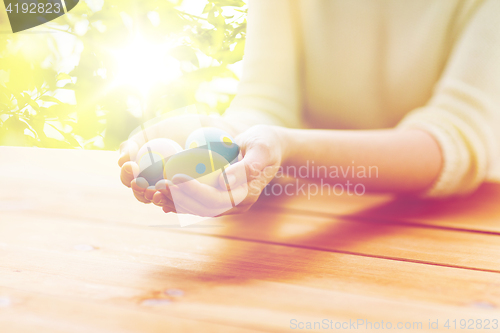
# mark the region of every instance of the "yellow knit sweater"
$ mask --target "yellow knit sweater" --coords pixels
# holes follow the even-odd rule
[[[293,127],[343,129],[368,129],[398,127],[423,129],[434,136],[442,150],[444,164],[440,177],[426,195],[432,197],[442,197],[471,192],[485,180],[500,180],[500,0],[249,0],[248,26],[243,75],[237,96],[225,115],[253,124],[264,123]]]

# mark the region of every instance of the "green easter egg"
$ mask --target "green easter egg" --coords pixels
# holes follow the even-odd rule
[[[204,147],[200,147],[183,151],[172,156],[165,165],[164,172],[164,178],[171,180],[176,174],[183,174],[195,179],[203,183],[214,187],[218,187],[218,178],[224,168],[228,167],[229,165],[228,161],[218,153],[209,150]]]
[[[185,149],[190,149],[204,146],[208,146],[209,149],[216,152],[231,163],[236,162],[239,154],[239,148],[234,139],[226,132],[218,128],[210,127],[203,127],[192,132],[186,140]]]

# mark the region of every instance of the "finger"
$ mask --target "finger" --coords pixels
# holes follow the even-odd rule
[[[225,170],[229,186],[237,186],[262,176],[262,173],[265,167],[274,163],[271,160],[271,153],[268,145],[261,143],[256,143],[246,144],[244,141],[241,150],[243,156],[242,160],[231,165]],[[219,179],[219,185],[226,189],[225,180],[222,176]]]
[[[149,186],[144,192],[144,196],[147,200],[152,201],[153,199],[153,197],[156,192],[156,190],[154,186]]]
[[[154,194],[152,203],[163,208],[164,212],[176,212],[175,207],[172,201],[168,199],[159,192],[158,191]]]
[[[169,212],[177,213],[177,210],[176,212],[175,208],[176,207],[172,208],[168,206],[163,206],[162,208],[165,213],[171,213]]]
[[[173,208],[169,211],[174,211],[176,212],[183,213],[196,214],[187,207],[183,206],[184,203],[182,199],[178,200],[177,205],[174,202],[172,195],[171,188],[175,186],[173,182],[169,180],[163,180],[157,181],[156,188],[160,190],[158,191],[166,200],[166,206]]]
[[[205,206],[209,206],[215,208],[223,208],[228,205],[229,196],[227,190],[221,190],[217,188],[202,183],[186,175],[179,174],[174,176],[172,180],[176,187],[182,191],[187,194],[192,198],[200,203]],[[172,194],[174,200],[177,198]]]
[[[173,212],[177,212],[175,206],[172,202],[168,202],[166,203],[161,207],[166,208]]]
[[[166,197],[161,193],[157,191],[154,195],[152,201],[155,205],[160,206],[170,205],[170,206],[174,207],[172,200]]]
[[[174,203],[177,213],[185,213],[190,214],[207,217],[212,217],[222,214],[221,209],[216,209],[212,207],[206,206],[199,202],[191,196],[185,193],[180,189],[179,190],[178,184],[170,187],[171,192],[174,199],[173,203]]]
[[[180,182],[175,178],[178,176],[174,177],[174,181],[178,182],[175,188],[180,190],[191,199],[197,202],[202,206],[210,208],[217,211],[217,215],[232,208],[245,200],[249,193],[248,183],[241,184],[240,186],[234,187],[234,186],[229,190],[222,190],[193,180]],[[178,199],[177,192],[172,195],[175,204],[177,204]],[[187,200],[185,206],[187,206],[187,202],[192,202]],[[259,190],[257,197],[260,192]]]
[[[140,178],[136,178],[138,179],[133,179],[131,182],[131,187],[136,198],[138,200],[141,202],[146,203],[150,203],[151,201],[146,199],[144,196],[144,193],[146,188],[142,187],[137,184],[137,180],[141,181],[140,180]]]
[[[259,176],[261,172],[261,167],[260,163],[258,164],[249,165],[250,160],[246,160],[243,158],[242,160],[233,164],[226,168],[220,176],[218,180],[220,188],[225,189],[233,188],[248,182],[253,179]]]
[[[153,198],[152,202],[157,206],[164,206],[169,200],[162,194],[158,191],[156,191],[153,197]]]
[[[130,188],[132,180],[136,178],[136,177],[139,173],[139,166],[134,162],[127,162],[122,166],[121,171],[121,175],[120,175],[122,183],[126,186]]]
[[[143,194],[149,185],[145,179],[140,177],[139,178],[133,179],[130,184],[131,188],[135,191]]]
[[[135,141],[131,140],[127,140],[120,145],[120,156],[118,162],[119,166],[122,167],[126,162],[131,161],[135,161],[136,157],[138,151],[140,146]]]
[[[178,213],[187,213],[202,216],[208,216],[212,217],[218,215],[223,211],[231,208],[230,202],[223,208],[220,206],[222,202],[216,200],[221,198],[219,197],[216,189],[210,186],[201,183],[186,175],[179,174],[173,177],[173,182],[167,181],[173,199],[172,201],[174,204]]]
[[[173,185],[173,183],[165,179],[164,179],[157,182],[155,187],[157,191],[158,191],[164,196],[171,201],[173,200],[169,188],[169,184],[172,185]]]
[[[133,191],[135,198],[139,201],[143,203],[148,204],[152,202],[148,200],[144,197],[144,194],[136,191]]]
[[[235,214],[240,214],[245,212],[254,204],[258,197],[258,196],[250,200],[245,199],[246,204],[241,207],[231,207],[230,209],[229,203],[224,209],[216,208],[211,207],[203,204],[194,199],[192,195],[179,190],[178,185],[172,185],[171,189],[176,200],[174,201],[175,205],[172,203],[175,207],[177,213],[187,213],[201,216],[212,217]],[[170,212],[170,209],[164,208],[164,212]]]

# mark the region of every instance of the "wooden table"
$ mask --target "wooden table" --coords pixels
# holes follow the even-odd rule
[[[500,185],[485,184],[473,197],[436,202],[415,201],[382,195],[312,197],[296,196],[263,197],[253,211],[244,215],[219,218],[180,229],[173,214],[165,214],[156,206],[140,204],[120,182],[116,152],[54,150],[0,147],[0,332],[192,332],[308,331],[308,323],[318,331],[369,332],[385,330],[412,332],[460,332],[460,320],[466,320],[467,332],[496,332],[494,320],[500,320]]]

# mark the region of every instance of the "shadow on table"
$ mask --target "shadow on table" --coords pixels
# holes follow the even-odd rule
[[[470,195],[456,198],[431,200],[421,200],[402,197],[375,207],[360,211],[350,216],[353,218],[365,218],[383,219],[389,221],[406,221],[424,224],[428,226],[449,227],[486,232],[500,233],[500,184],[487,183],[481,186],[477,191]]]
[[[191,228],[188,232],[213,235],[217,237],[240,241],[228,243],[227,247],[218,249],[218,254],[212,259],[201,280],[206,282],[211,281],[216,284],[241,284],[251,280],[286,281],[301,279],[313,279],[330,275],[342,276],[353,281],[362,280],[375,268],[369,268],[369,261],[365,272],[360,273],[353,271],[351,256],[331,256],[330,252],[353,254],[357,254],[356,260],[371,260],[365,257],[381,257],[366,252],[367,244],[381,241],[376,239],[391,237],[396,238],[408,232],[408,225],[397,221],[424,221],[425,223],[412,223],[413,226],[427,228],[436,221],[441,221],[441,225],[449,223],[477,224],[477,220],[488,221],[500,231],[500,185],[486,184],[470,197],[435,201],[400,198],[344,216],[322,212],[317,214],[307,210],[307,205],[294,210],[283,206],[287,198],[280,197],[276,198],[277,204],[258,205],[247,214],[220,218],[224,228]],[[395,278],[384,274],[388,284]],[[358,250],[362,245],[364,253]]]

